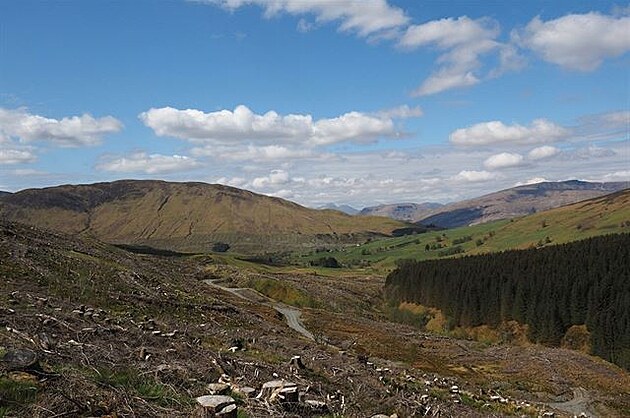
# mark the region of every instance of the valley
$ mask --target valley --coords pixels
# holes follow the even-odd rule
[[[145,241],[114,239],[107,243],[82,230],[66,231],[67,223],[52,229],[9,220],[14,214],[50,210],[53,216],[35,215],[50,228],[57,210],[78,211],[75,203],[87,201],[70,193],[72,205],[34,200],[19,208],[14,197],[8,204],[0,199],[0,272],[5,290],[0,297],[0,394],[0,416],[189,416],[199,410],[196,398],[213,393],[218,387],[234,399],[240,417],[369,416],[375,415],[484,417],[539,416],[546,412],[562,418],[584,412],[588,416],[623,416],[630,413],[630,379],[627,371],[579,349],[551,347],[535,342],[516,325],[513,339],[497,338],[493,329],[449,327],[447,314],[432,310],[428,325],[425,307],[391,299],[386,292],[386,277],[404,258],[447,260],[461,255],[491,253],[512,248],[551,248],[560,243],[613,233],[626,235],[629,192],[624,191],[517,219],[455,229],[432,231],[399,237],[380,235],[362,236],[361,241],[319,240],[316,251],[287,246],[282,251],[274,252],[282,243],[269,243],[266,252],[245,252],[235,243],[226,252],[186,251],[187,246],[152,248]],[[277,381],[290,392],[296,387],[297,397],[288,402],[264,388]],[[309,263],[324,256],[340,260],[338,268]],[[459,244],[465,251],[442,256],[438,253]],[[35,363],[23,364],[10,359],[35,355]],[[367,219],[371,227],[384,221]],[[374,231],[364,225],[353,231]],[[87,207],[100,207],[88,198]],[[401,226],[388,220],[380,225]],[[136,203],[146,200],[137,194]]]

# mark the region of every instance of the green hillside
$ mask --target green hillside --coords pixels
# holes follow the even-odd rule
[[[410,259],[421,260],[452,257],[501,251],[511,249],[533,248],[570,242],[599,235],[626,232],[630,232],[630,188],[609,195],[511,220],[504,220],[477,225],[402,237],[374,240],[353,246],[338,246],[326,251],[313,251],[296,258],[295,262],[307,264],[324,256],[335,258],[345,266],[366,268],[380,271],[392,269],[398,259]]]

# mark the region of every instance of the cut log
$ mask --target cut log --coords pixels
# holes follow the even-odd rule
[[[269,400],[276,397],[280,392],[284,388],[296,387],[298,386],[294,383],[283,380],[272,380],[274,381],[269,381],[263,384],[261,391],[258,397]]]
[[[225,395],[230,391],[230,387],[226,384],[222,383],[209,383],[206,388],[211,395]]]
[[[196,398],[196,400],[198,405],[194,415],[199,418],[213,418],[215,417],[232,418],[237,416],[237,411],[235,401],[232,397],[221,395],[207,395]]]

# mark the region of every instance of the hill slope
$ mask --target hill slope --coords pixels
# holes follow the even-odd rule
[[[621,190],[630,187],[630,182],[595,183],[573,180],[561,182],[545,182],[511,188],[472,199],[443,206],[430,215],[415,219],[424,224],[434,224],[441,227],[450,228],[487,222],[502,219],[507,219],[530,214],[570,204]]]
[[[426,202],[422,203],[406,203],[388,204],[364,208],[360,213],[361,215],[384,216],[403,221],[437,225],[442,227],[451,228],[530,214],[535,212],[573,203],[610,193],[630,187],[630,183],[626,182],[604,183],[595,183],[572,180],[563,182],[546,182],[515,187],[486,195],[476,198],[444,205],[437,203]]]
[[[511,220],[501,220],[477,225],[396,238],[387,238],[331,252],[327,255],[337,258],[344,265],[365,266],[369,265],[376,269],[391,268],[400,259],[425,260],[460,255],[477,254],[560,244],[606,234],[630,232],[630,188],[615,193]],[[317,258],[320,254],[312,254],[299,260],[306,261]]]
[[[442,204],[429,202],[424,202],[422,203],[410,203],[388,204],[364,208],[360,211],[360,215],[365,216],[384,216],[403,221],[413,222],[435,212],[435,211],[443,206]]]
[[[0,299],[0,416],[48,417],[55,416],[99,416],[192,417],[196,397],[209,394],[208,384],[228,374],[236,388],[250,385],[258,393],[265,382],[279,378],[296,383],[302,393],[298,411],[285,409],[282,402],[238,396],[239,417],[323,416],[365,417],[381,413],[402,416],[428,416],[430,411],[439,411],[444,416],[471,417],[538,416],[551,409],[561,417],[559,408],[572,388],[580,387],[594,416],[625,416],[630,407],[628,373],[613,365],[575,351],[532,346],[491,345],[433,335],[385,319],[377,310],[383,281],[375,278],[311,276],[307,274],[259,275],[218,262],[222,256],[164,257],[132,254],[97,241],[0,221],[0,271],[3,287]],[[247,278],[277,282],[289,289],[304,290],[324,309],[302,309],[305,326],[327,343],[312,341],[296,334],[272,308],[205,284],[205,277],[248,280]],[[39,356],[38,368],[27,365],[17,370],[7,357],[24,350]],[[326,412],[316,413],[303,400],[324,402]],[[290,361],[297,354],[306,368],[294,367]],[[240,345],[244,348],[233,353],[230,347]],[[459,387],[457,395],[451,392],[454,385]]]
[[[141,244],[188,251],[208,251],[216,241],[224,241],[243,250],[266,249],[295,246],[320,240],[347,241],[372,235],[385,235],[404,224],[384,218],[355,218],[336,211],[320,211],[306,208],[294,203],[226,186],[201,183],[173,183],[158,181],[142,181],[124,180],[110,183],[100,183],[89,185],[67,185],[42,189],[31,189],[0,197],[0,217],[64,232],[95,237],[108,242]]]

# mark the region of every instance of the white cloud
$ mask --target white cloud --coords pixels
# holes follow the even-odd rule
[[[196,147],[191,150],[192,155],[198,157],[207,156],[225,160],[242,161],[263,161],[292,160],[313,157],[317,156],[309,149],[296,149],[278,145],[258,146],[249,145],[245,148],[241,147],[220,147],[207,145],[203,147]]]
[[[397,107],[380,111],[374,114],[382,118],[397,119],[402,119],[415,118],[419,117],[423,115],[422,109],[418,106],[411,107],[407,105],[402,105]]]
[[[615,155],[614,151],[610,149],[600,147],[594,144],[592,144],[587,147],[582,148],[578,149],[575,153],[578,157],[583,159],[598,158],[610,157]]]
[[[525,185],[536,184],[550,181],[543,177],[535,177],[526,180],[522,182],[518,182],[514,184],[514,187],[522,186]]]
[[[457,145],[483,145],[499,143],[518,144],[528,144],[552,142],[565,139],[570,135],[571,131],[565,128],[545,119],[535,119],[529,127],[517,124],[511,125],[506,125],[499,121],[494,121],[479,123],[469,127],[458,129],[450,134],[450,141]]]
[[[30,163],[35,162],[37,158],[34,153],[29,150],[25,149],[8,149],[4,148],[0,150],[0,164],[15,164]]]
[[[225,177],[221,177],[221,178],[215,180],[214,183],[226,185],[234,187],[242,188],[243,187],[247,184],[247,180],[245,178],[239,177],[235,177],[229,178]]]
[[[148,154],[143,152],[139,152],[126,157],[119,157],[98,164],[97,168],[102,171],[119,172],[124,173],[131,172],[151,174],[170,173],[190,170],[196,168],[200,165],[197,161],[187,156],[175,155]]]
[[[513,38],[518,44],[535,52],[547,61],[569,69],[583,71],[591,71],[600,66],[605,59],[619,56],[630,51],[630,16],[610,16],[592,12],[585,14],[572,14],[544,22],[540,17],[534,18],[524,29],[513,31]]]
[[[64,147],[92,146],[100,144],[103,136],[109,134],[119,132],[123,126],[121,122],[110,116],[95,118],[88,114],[80,116],[65,117],[59,120],[31,114],[25,108],[13,109],[0,108],[0,137],[18,138],[20,142],[30,142],[40,140],[47,140],[59,146]]]
[[[234,144],[235,141],[254,141],[266,143],[301,143],[309,146],[326,145],[345,141],[360,142],[371,142],[380,137],[391,137],[397,134],[392,117],[380,115],[371,115],[353,111],[334,118],[314,120],[311,115],[291,114],[284,116],[272,111],[259,116],[243,105],[239,105],[233,111],[225,110],[207,113],[193,109],[180,110],[169,107],[154,109],[139,114],[139,118],[159,136],[170,136],[202,143]],[[410,109],[406,113],[418,112]]]
[[[302,0],[197,0],[198,2],[217,5],[230,10],[235,10],[244,6],[255,5],[264,9],[265,17],[269,18],[284,13],[296,16],[305,15],[314,15],[316,22],[321,23],[336,21],[340,22],[339,30],[356,33],[363,37],[376,34],[407,24],[409,19],[401,9],[388,4],[387,0],[310,0],[306,1]],[[298,29],[311,28],[313,24],[305,21],[298,25]]]
[[[523,162],[523,156],[519,154],[515,153],[510,153],[505,152],[497,154],[488,157],[484,162],[484,166],[488,169],[497,169],[513,167],[521,165]]]
[[[528,154],[528,158],[532,160],[539,160],[549,158],[558,154],[561,151],[557,147],[545,145],[543,146],[537,147],[531,150]]]
[[[290,199],[295,197],[295,193],[291,190],[287,189],[282,189],[275,192],[269,194],[269,196],[277,197],[279,198],[286,199]]]
[[[484,182],[496,179],[498,174],[486,171],[462,170],[456,175],[451,177],[451,180],[455,181],[456,183],[467,182],[473,183],[478,182]]]
[[[289,173],[284,170],[272,170],[267,176],[255,178],[252,182],[252,186],[257,189],[260,189],[272,185],[283,185],[289,183],[290,180]]]
[[[630,125],[630,111],[618,111],[616,112],[612,112],[600,115],[601,120],[614,126],[629,127]]]
[[[442,91],[475,85],[481,81],[478,72],[481,66],[480,56],[493,52],[506,50],[502,55],[502,66],[506,71],[514,60],[516,55],[514,50],[496,41],[500,31],[499,25],[493,19],[485,18],[473,20],[466,16],[456,18],[446,18],[417,25],[410,25],[400,39],[398,45],[404,48],[434,47],[443,52],[437,60],[441,67],[430,75],[412,95],[418,96],[431,95]]]
[[[630,170],[621,170],[623,171],[618,171],[604,175],[602,178],[603,181],[626,181],[630,182]]]

